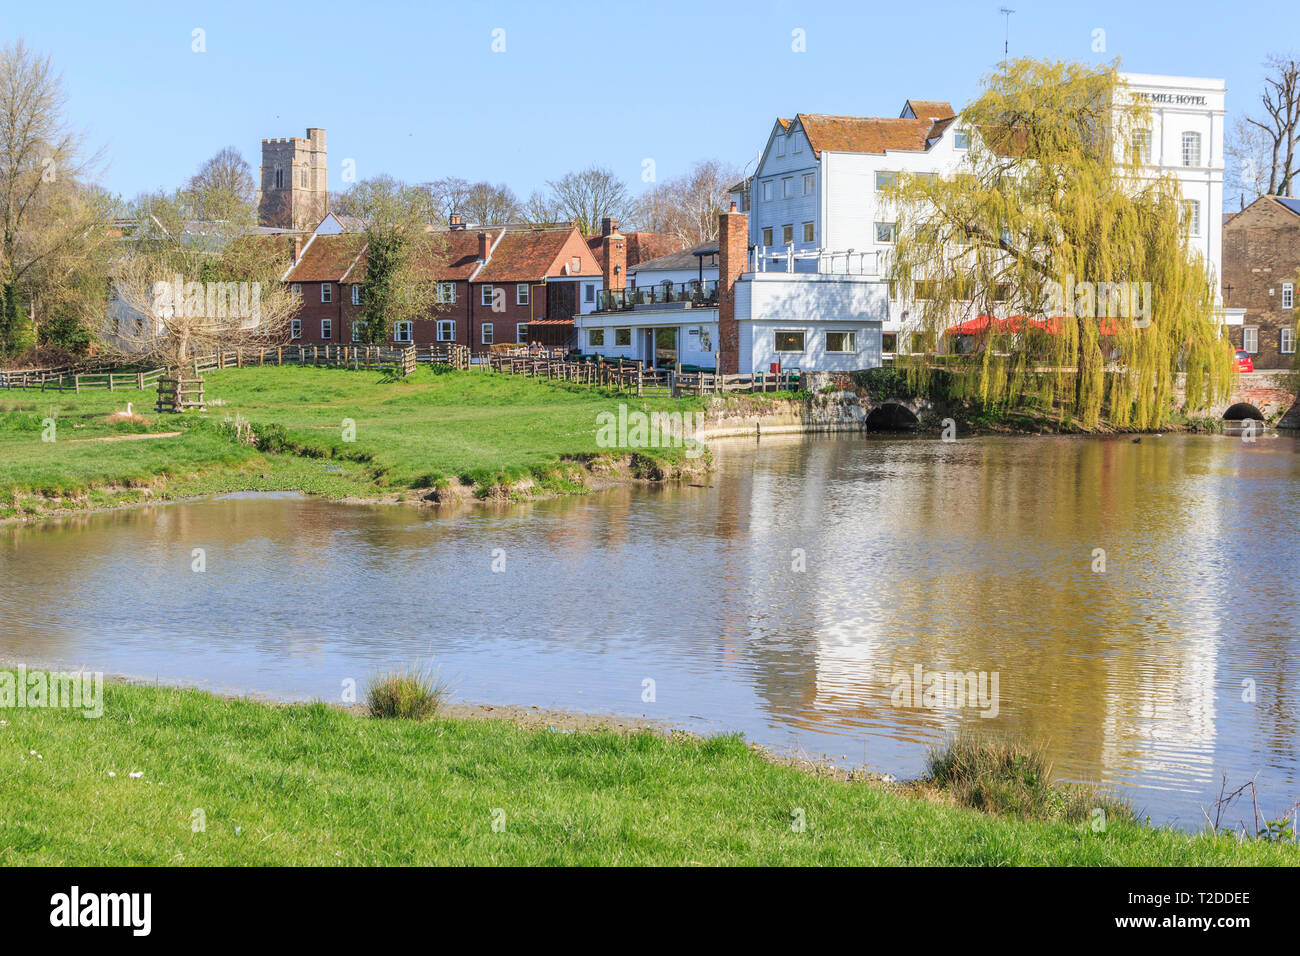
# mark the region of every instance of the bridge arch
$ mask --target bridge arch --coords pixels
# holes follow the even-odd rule
[[[896,402],[884,402],[869,413],[865,423],[868,431],[908,431],[920,429],[920,421],[916,413],[906,405]]]
[[[1264,414],[1254,405],[1247,402],[1239,402],[1228,407],[1222,416],[1224,421],[1264,420]]]

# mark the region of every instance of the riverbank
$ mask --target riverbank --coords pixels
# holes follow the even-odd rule
[[[0,731],[0,865],[539,865],[889,865],[1295,865],[1294,847],[1194,836],[1115,820],[1099,832],[1090,825],[1022,821],[932,802],[865,780],[845,781],[765,760],[738,738],[542,727],[531,728],[496,719],[375,720],[322,704],[278,706],[186,690],[107,684],[102,718],[88,719],[66,709],[4,709]]]
[[[708,456],[690,457],[682,448],[610,449],[597,441],[598,416],[624,404],[639,411],[687,414],[700,410],[701,399],[636,398],[569,384],[515,377],[424,368],[401,380],[377,372],[321,368],[267,367],[207,374],[207,413],[176,416],[154,413],[152,392],[0,392],[0,521],[26,520],[216,494],[249,491],[296,491],[339,500],[372,502],[488,500],[530,500],[595,490],[617,483],[695,478],[707,472]]]

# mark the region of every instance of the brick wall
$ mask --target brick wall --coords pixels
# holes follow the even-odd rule
[[[719,337],[718,350],[720,354],[721,374],[737,374],[739,369],[739,331],[735,311],[735,282],[747,267],[748,249],[748,218],[745,214],[736,212],[734,202],[730,211],[719,215]]]
[[[1253,356],[1258,369],[1290,369],[1296,356],[1280,352],[1281,329],[1296,327],[1296,311],[1282,309],[1283,282],[1291,282],[1295,288],[1296,304],[1300,304],[1300,216],[1268,197],[1262,197],[1227,223],[1224,230],[1223,251],[1223,295],[1225,306],[1247,309],[1243,327],[1229,328],[1229,336],[1235,348],[1243,348],[1244,327],[1258,328],[1258,350]]]

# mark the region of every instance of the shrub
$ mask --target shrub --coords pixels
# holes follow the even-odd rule
[[[367,707],[370,716],[378,718],[396,718],[422,720],[436,715],[447,695],[447,688],[435,675],[424,669],[412,667],[382,674],[371,681],[366,691]]]

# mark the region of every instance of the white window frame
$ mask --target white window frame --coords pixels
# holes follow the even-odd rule
[[[292,319],[290,325],[290,336],[291,340],[296,339],[300,339],[302,336],[302,319]]]
[[[413,340],[413,321],[408,320],[404,321],[400,321],[394,324],[394,341],[400,343],[411,343]]]
[[[456,338],[455,329],[455,320],[451,319],[442,319],[437,320],[436,335],[437,342],[455,342]]]
[[[776,354],[786,355],[791,354],[804,354],[807,349],[807,330],[785,329],[774,330],[773,349]],[[800,338],[800,346],[797,350],[780,348],[778,343],[780,335],[798,335]]]
[[[516,323],[516,344],[522,344],[528,342],[527,329],[527,323]]]
[[[632,343],[632,332],[631,328],[614,328],[614,343],[615,347],[630,347]],[[627,341],[619,341],[625,337]]]
[[[321,320],[321,336],[322,340],[332,340],[332,319],[326,318]]]
[[[595,303],[595,287],[594,283],[584,283],[584,303]]]
[[[773,188],[774,180],[769,179],[762,183],[762,195],[763,201],[767,202],[772,201],[774,197],[773,195],[774,191]]]
[[[364,321],[359,320],[351,322],[351,342],[356,343],[363,341],[360,333],[368,324]]]
[[[1181,156],[1183,167],[1202,167],[1202,138],[1200,132],[1194,131],[1186,131],[1182,133],[1181,142],[1182,149]],[[1194,155],[1189,149],[1194,143]],[[1189,159],[1195,160],[1189,163]]]
[[[320,289],[320,301],[323,303],[332,303],[332,283],[322,281]]]
[[[783,245],[787,246],[793,244],[794,240],[794,227],[793,223],[782,225],[783,235]]]
[[[793,177],[784,177],[782,180],[782,199],[789,199],[794,197]]]
[[[1283,309],[1294,309],[1294,284],[1290,282],[1283,282],[1282,287],[1281,301]]]
[[[363,304],[361,297],[361,287],[357,284],[353,284],[351,287],[351,297],[352,305],[359,306]]]
[[[454,281],[439,281],[437,285],[437,302],[440,304],[453,304],[457,301],[456,284]]]
[[[893,185],[897,180],[898,174],[896,171],[882,170],[877,170],[874,175],[874,183],[876,191],[881,191]]]
[[[968,150],[970,147],[970,131],[959,129],[954,131],[954,138],[953,140],[954,148],[958,150]]]
[[[1242,350],[1251,355],[1258,354],[1259,327],[1243,327],[1242,332]]]
[[[490,284],[481,285],[481,305],[490,307],[492,304],[492,299],[494,287]]]
[[[769,247],[774,246],[773,235],[773,227],[764,227],[762,230],[763,245]]]
[[[809,243],[815,242],[815,221],[807,221],[803,223],[803,237],[802,242]]]
[[[829,354],[856,354],[856,334],[854,330],[837,330],[833,329],[826,331],[826,352]],[[836,349],[830,348],[830,335],[842,335],[846,337],[847,348]]]
[[[1151,129],[1140,129],[1133,132],[1133,145],[1137,154],[1139,159],[1144,163],[1151,163],[1153,136]]]
[[[530,288],[528,283],[516,283],[516,305],[521,306],[525,306],[529,305],[530,299]]]
[[[588,332],[588,347],[593,348],[604,348],[604,338],[605,328],[591,328],[587,330]]]
[[[296,283],[291,283],[291,292],[297,295],[301,295],[302,290],[301,283],[294,282]]]
[[[812,195],[815,189],[815,173],[804,173],[802,177],[802,194],[805,196]]]
[[[494,323],[490,322],[485,322],[481,324],[481,343],[484,345],[492,345],[494,340]]]
[[[1295,347],[1295,336],[1296,330],[1292,327],[1285,327],[1280,329],[1279,342],[1279,354],[1294,354],[1296,350]]]
[[[1185,200],[1184,207],[1186,214],[1186,223],[1187,233],[1189,237],[1199,237],[1201,233],[1201,215],[1200,202],[1197,200]]]
[[[881,244],[894,244],[897,239],[897,222],[891,222],[879,221],[875,223],[875,230],[874,234],[876,243]],[[882,227],[887,227],[888,238],[882,239],[881,234]]]

